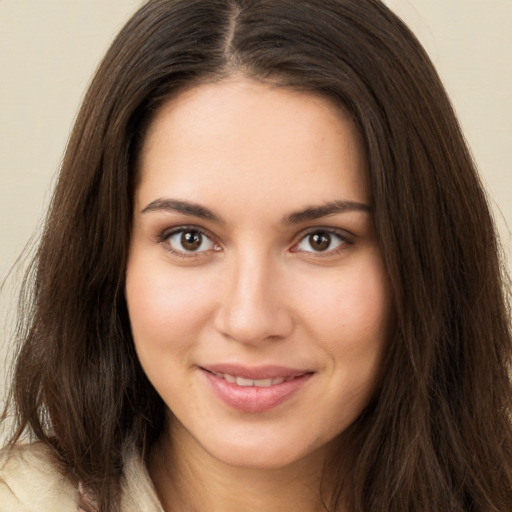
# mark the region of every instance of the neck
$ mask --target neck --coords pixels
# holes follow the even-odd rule
[[[238,512],[242,510],[249,512],[261,511],[272,512],[291,510],[295,512],[325,512],[320,492],[324,453],[314,453],[303,460],[297,461],[285,467],[271,468],[233,467],[209,455],[191,436],[179,435],[179,430],[183,426],[173,427],[171,435],[163,438],[154,446],[149,459],[149,471],[165,512]]]

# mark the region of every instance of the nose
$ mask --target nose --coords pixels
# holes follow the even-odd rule
[[[221,294],[221,300],[215,318],[215,326],[218,331],[228,338],[246,344],[258,344],[265,341],[282,339],[288,337],[292,333],[294,326],[293,316],[285,298],[287,290],[283,289],[284,284],[279,271],[266,257],[253,254],[234,263],[223,280],[224,285]]]

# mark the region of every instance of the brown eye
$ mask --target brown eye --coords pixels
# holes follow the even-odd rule
[[[313,250],[318,251],[324,251],[328,249],[331,243],[331,234],[323,232],[319,232],[309,235],[309,243]]]
[[[165,237],[165,241],[173,252],[181,254],[200,253],[208,251],[217,250],[217,247],[211,239],[206,234],[199,230],[188,228],[182,228],[174,231]]]
[[[201,247],[203,236],[200,232],[196,231],[188,231],[182,233],[180,243],[183,248],[188,251],[197,251]]]
[[[306,234],[295,247],[295,251],[315,253],[330,252],[334,251],[344,245],[348,243],[341,234],[325,230],[318,230]]]

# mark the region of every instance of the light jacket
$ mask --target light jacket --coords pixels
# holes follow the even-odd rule
[[[52,457],[50,448],[40,443],[33,443],[0,452],[0,512],[80,512],[80,494],[77,485],[70,476],[65,474]],[[121,487],[121,512],[164,512],[145,467],[139,456],[127,456]]]

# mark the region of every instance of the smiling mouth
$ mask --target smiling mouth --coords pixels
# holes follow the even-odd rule
[[[296,370],[274,366],[255,368],[247,368],[234,365],[219,365],[215,367],[200,368],[210,388],[220,400],[231,408],[246,413],[261,413],[275,408],[290,399],[303,388],[315,372]]]
[[[205,370],[208,372],[218,377],[223,379],[231,384],[235,384],[242,387],[260,387],[264,388],[274,386],[286,382],[293,380],[306,374],[306,372],[298,374],[292,376],[271,378],[259,379],[252,379],[240,376],[233,375],[226,373],[222,373]]]

